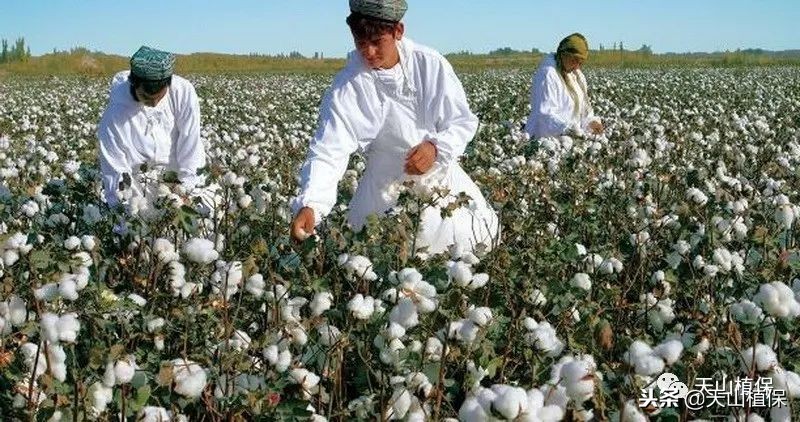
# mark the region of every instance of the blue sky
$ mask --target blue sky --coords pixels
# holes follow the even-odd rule
[[[655,52],[715,51],[739,48],[800,49],[800,0],[573,0],[569,2],[529,0],[410,0],[406,19],[407,35],[444,53],[465,50],[484,52],[501,47],[529,50],[534,47],[551,52],[563,36],[576,31],[585,33],[593,49],[601,43],[608,47],[621,40],[628,49],[650,44]],[[231,53],[257,53],[274,54],[296,50],[306,55],[321,51],[328,57],[343,57],[353,46],[344,22],[349,9],[347,0],[163,0],[159,1],[75,0],[0,0],[0,38],[13,39],[24,35],[34,55],[78,46],[130,56],[142,43],[178,53],[209,51]]]

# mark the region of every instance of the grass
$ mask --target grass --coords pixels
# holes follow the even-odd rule
[[[800,65],[800,56],[782,56],[736,52],[732,53],[692,54],[651,54],[629,51],[605,51],[592,51],[586,65],[590,67],[619,68],[727,67]],[[218,74],[271,73],[333,74],[344,66],[345,59],[310,59],[207,53],[197,53],[178,57],[176,73]],[[24,62],[0,64],[0,77],[18,76],[75,75],[106,77],[128,67],[128,59],[121,56],[79,51],[71,53],[55,53],[31,58]],[[512,68],[533,69],[543,55],[526,53],[513,53],[508,55],[466,54],[447,55],[448,59],[458,71],[465,72]]]

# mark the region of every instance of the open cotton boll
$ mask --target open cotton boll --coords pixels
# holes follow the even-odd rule
[[[496,395],[492,389],[479,387],[477,391],[468,395],[460,407],[458,415],[460,420],[464,422],[480,422],[491,421],[492,412],[491,407]]]
[[[336,327],[328,324],[324,324],[317,327],[317,329],[321,344],[325,346],[332,346],[336,344],[341,336],[341,331]]]
[[[42,333],[43,338],[49,342],[53,343],[57,343],[59,339],[59,331],[58,326],[59,318],[57,315],[50,313],[46,313],[41,316],[39,323]]]
[[[419,324],[419,317],[416,305],[414,303],[411,299],[403,297],[399,300],[390,313],[389,318],[390,322],[394,322],[406,329],[409,329]]]
[[[315,387],[317,387],[320,381],[320,377],[314,373],[304,368],[295,368],[289,371],[290,379],[296,384],[300,385],[302,389],[306,392],[314,392]]]
[[[648,420],[646,416],[642,413],[637,404],[637,403],[632,400],[630,400],[625,403],[620,419],[621,421],[630,422],[647,422]]]
[[[374,312],[374,298],[367,296],[366,298],[361,294],[356,294],[348,303],[348,308],[355,318],[361,320],[366,320],[370,318]]]
[[[780,367],[776,367],[766,375],[772,379],[772,387],[777,390],[782,390],[786,392],[786,397],[790,399],[800,398],[800,375],[794,372],[786,370]]]
[[[54,300],[59,297],[59,287],[57,283],[49,283],[44,285],[39,288],[34,290],[34,297],[39,300],[47,302]]]
[[[331,308],[333,301],[333,297],[332,293],[328,292],[317,292],[314,296],[309,306],[311,310],[311,316],[314,317],[322,315],[323,313]]]
[[[72,251],[76,250],[80,247],[81,243],[80,239],[78,237],[74,236],[70,236],[65,240],[63,245],[65,249]]]
[[[373,270],[373,266],[370,260],[366,257],[358,255],[353,256],[348,256],[347,260],[343,265],[346,273],[351,280],[358,280],[373,281],[378,279],[377,275]]]
[[[63,298],[70,301],[74,301],[78,299],[78,287],[76,283],[72,277],[67,278],[59,282],[58,287],[59,295]]]
[[[560,374],[561,378],[561,384],[565,387],[567,395],[574,401],[579,404],[591,399],[594,394],[595,388],[594,373],[596,369],[593,360],[573,360],[564,364],[561,368]]]
[[[83,249],[87,251],[91,251],[95,249],[96,243],[96,239],[94,236],[88,235],[83,235],[81,238],[81,245]]]
[[[748,300],[744,299],[730,306],[729,311],[732,317],[736,320],[740,322],[752,324],[757,324],[761,322],[764,317],[762,309],[758,305]]]
[[[487,307],[474,307],[469,309],[467,317],[475,324],[481,327],[485,327],[492,321],[493,317],[491,309]]]
[[[11,295],[7,301],[8,302],[0,302],[0,315],[3,315],[3,307],[4,303],[7,303],[6,307],[7,311],[6,316],[11,325],[16,327],[24,324],[27,318],[27,314],[28,314],[25,301],[15,295]]]
[[[25,343],[20,347],[20,351],[23,357],[24,363],[28,370],[32,371],[35,379],[47,371],[48,367],[44,349],[40,349],[37,344],[29,343]],[[33,373],[34,365],[36,365],[35,371]],[[37,356],[37,349],[38,351],[38,359]]]
[[[385,414],[388,418],[388,420],[401,420],[405,418],[412,404],[412,396],[406,388],[401,387],[395,389],[392,396],[389,401],[385,410]]]
[[[480,329],[481,328],[472,321],[468,319],[462,319],[462,320],[451,322],[448,328],[448,338],[455,339],[467,344],[475,341]]]
[[[700,190],[698,188],[692,187],[687,190],[686,195],[686,199],[698,205],[702,206],[706,204],[709,198]]]
[[[534,327],[525,335],[525,340],[527,344],[535,347],[550,357],[556,357],[560,355],[564,347],[564,343],[558,338],[555,330],[547,321],[540,323],[536,323]],[[530,324],[530,321],[526,320],[526,326],[532,326],[535,324]]]
[[[147,406],[140,410],[137,416],[137,422],[167,422],[172,420],[172,412],[168,411],[161,407]]]
[[[148,332],[153,333],[160,329],[165,325],[165,321],[164,319],[159,317],[160,318],[155,318],[151,319],[147,322],[146,327]]]
[[[636,340],[631,345],[623,357],[624,361],[634,368],[636,374],[644,376],[652,376],[663,372],[665,365],[664,360],[654,352],[650,346],[640,340]]]
[[[195,263],[206,265],[215,261],[219,258],[219,254],[215,249],[214,242],[207,239],[199,238],[192,238],[184,245],[182,251],[185,257]]]
[[[533,305],[539,307],[543,306],[547,304],[547,299],[543,292],[538,289],[534,289],[530,294],[529,298]]]
[[[749,371],[755,365],[755,369],[760,372],[767,371],[779,366],[776,354],[769,346],[762,344],[758,344],[754,347],[750,347],[742,352],[742,357],[744,366],[744,370]]]
[[[175,392],[189,398],[196,398],[200,396],[205,387],[207,378],[205,370],[197,364],[191,361],[180,358],[172,361],[173,367],[173,372],[174,388]]]
[[[159,238],[154,241],[153,246],[153,251],[160,262],[166,263],[178,260],[179,258],[174,246],[169,239]]]
[[[118,360],[114,365],[114,376],[116,385],[120,385],[129,383],[133,378],[138,367],[135,362],[135,356],[129,355],[126,359]]]
[[[513,420],[522,414],[527,413],[529,404],[527,392],[524,389],[507,385],[493,385],[491,388],[496,395],[491,404],[492,409],[500,414],[507,420]]]
[[[257,298],[261,298],[264,293],[265,284],[262,274],[257,273],[247,278],[245,285],[245,290]]]
[[[113,401],[113,389],[104,385],[100,382],[94,382],[89,389],[87,399],[89,406],[88,412],[91,417],[99,417],[99,415],[106,411],[107,405]]]
[[[653,350],[654,353],[659,356],[665,361],[667,365],[672,365],[678,361],[683,351],[683,343],[678,340],[669,340],[655,347]]]
[[[473,275],[470,266],[462,261],[456,262],[450,262],[448,265],[448,275],[450,282],[459,287],[465,287],[471,283],[473,279]]]
[[[800,303],[795,299],[793,290],[781,282],[773,282],[768,284],[762,284],[754,298],[754,302],[762,307],[766,312],[775,317],[791,319],[800,316]]]
[[[441,340],[435,337],[430,337],[426,340],[424,352],[425,359],[429,361],[436,362],[440,361],[443,353],[446,349]]]
[[[570,282],[572,286],[586,291],[590,291],[592,286],[591,280],[588,274],[584,273],[578,273],[573,276]]]

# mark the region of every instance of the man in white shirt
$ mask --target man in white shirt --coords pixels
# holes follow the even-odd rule
[[[580,69],[582,65],[588,57],[588,44],[584,36],[577,32],[566,37],[560,42],[556,53],[544,57],[534,75],[531,90],[531,111],[525,129],[532,138],[567,136],[582,137],[588,132],[597,135],[603,133],[603,124],[594,114],[589,101],[586,79]]]
[[[366,167],[349,207],[348,221],[355,230],[360,230],[370,214],[382,215],[396,205],[402,184],[409,179],[422,186],[444,186],[451,193],[436,204],[441,207],[453,202],[459,193],[464,192],[471,198],[470,206],[457,209],[449,218],[442,219],[438,207],[429,207],[422,212],[418,246],[426,247],[429,253],[439,253],[454,243],[468,250],[480,244],[490,248],[499,231],[499,222],[478,188],[460,166],[458,160],[477,130],[478,120],[470,109],[462,86],[451,66],[441,54],[404,37],[405,28],[401,20],[407,8],[405,0],[350,0],[351,15],[347,19],[356,47],[349,57],[346,67],[336,76],[321,105],[318,129],[309,147],[307,158],[301,170],[300,193],[291,201],[295,216],[291,226],[291,234],[296,240],[307,237],[336,204],[337,186],[347,167],[350,155],[359,149],[366,154]]]
[[[189,81],[173,73],[175,58],[173,54],[143,46],[130,59],[131,70],[119,72],[111,81],[109,103],[98,126],[99,156],[105,200],[110,207],[120,203],[119,193],[130,189],[130,196],[142,195],[142,187],[137,180],[143,164],[150,169],[158,169],[175,172],[186,193],[202,182],[202,176],[197,175],[197,170],[205,166],[206,158],[204,146],[200,136],[200,111],[198,98],[194,88]]]

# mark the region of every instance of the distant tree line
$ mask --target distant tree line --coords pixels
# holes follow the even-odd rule
[[[26,46],[24,38],[18,38],[10,47],[8,40],[4,39],[0,40],[2,47],[0,51],[0,63],[19,62],[26,62],[31,55],[29,46]]]

